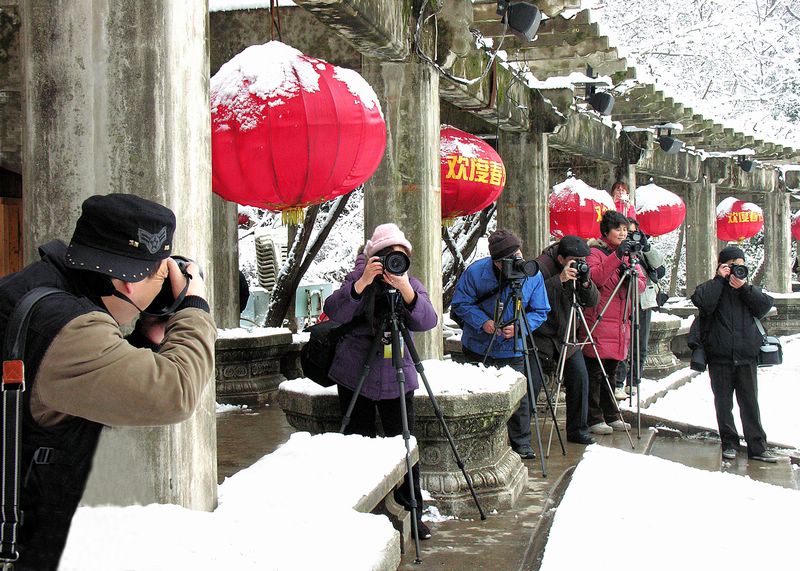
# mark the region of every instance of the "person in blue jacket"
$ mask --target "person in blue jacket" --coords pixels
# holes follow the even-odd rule
[[[499,367],[507,365],[524,374],[524,348],[519,339],[515,339],[514,323],[498,327],[513,320],[514,310],[510,302],[511,280],[501,280],[502,260],[506,258],[522,258],[522,241],[509,230],[499,229],[488,236],[490,257],[475,261],[462,274],[457,284],[451,304],[451,313],[462,322],[462,350],[466,361]],[[550,308],[542,276],[538,273],[533,276],[525,277],[521,289],[522,310],[530,331],[536,330],[546,319]],[[516,411],[508,421],[508,433],[512,449],[524,459],[535,458],[531,445],[531,411],[527,392]],[[534,386],[534,400],[538,394],[539,386]]]

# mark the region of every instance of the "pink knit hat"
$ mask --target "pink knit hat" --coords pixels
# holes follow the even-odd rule
[[[412,246],[403,233],[396,224],[392,223],[377,225],[371,238],[366,243],[364,249],[364,254],[369,258],[385,248],[396,245],[403,246],[410,255],[412,250]]]

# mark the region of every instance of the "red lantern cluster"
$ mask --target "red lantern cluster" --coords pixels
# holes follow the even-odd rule
[[[644,232],[651,236],[660,236],[676,230],[683,222],[686,214],[686,207],[682,199],[677,194],[651,183],[637,188],[635,196],[636,208],[636,218]]]
[[[554,186],[549,198],[550,224],[550,231],[553,236],[559,239],[566,235],[573,235],[586,239],[600,237],[599,225],[604,212],[615,209],[614,203],[611,197],[607,192],[591,187],[579,179],[571,177],[561,184]]]
[[[800,211],[791,216],[791,231],[792,235],[795,240],[800,240]]]
[[[266,44],[249,47],[222,66],[211,80],[212,156],[212,190],[227,200],[291,214],[289,218],[302,217],[302,208],[329,200],[349,192],[369,178],[381,162],[386,142],[386,127],[375,93],[362,77],[353,71],[337,67],[273,40]]]
[[[478,212],[496,200],[503,190],[506,179],[505,167],[499,155],[492,147],[476,136],[444,124],[440,131],[441,208],[443,220],[447,221],[456,217]]]
[[[717,220],[717,236],[720,240],[741,242],[745,239],[755,236],[764,226],[763,212],[759,206],[729,196],[718,205],[716,212]]]

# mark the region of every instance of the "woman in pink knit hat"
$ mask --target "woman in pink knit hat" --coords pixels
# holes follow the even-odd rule
[[[402,435],[401,398],[405,399],[409,431],[414,432],[414,392],[418,387],[418,377],[412,358],[401,342],[403,371],[405,376],[405,394],[401,394],[396,371],[392,363],[391,333],[387,318],[390,313],[390,299],[397,299],[395,311],[409,331],[425,331],[437,326],[438,316],[422,283],[410,275],[402,262],[402,256],[395,256],[396,265],[387,261],[385,255],[400,252],[411,258],[412,246],[396,223],[378,225],[356,260],[355,267],[345,278],[341,287],[325,300],[324,311],[334,322],[353,324],[339,342],[328,376],[337,384],[341,412],[345,415],[366,364],[370,367],[362,386],[345,433],[373,437],[377,436],[376,409],[380,416],[383,434],[388,437]],[[418,466],[413,466],[412,477],[418,508],[417,515],[420,540],[432,536],[427,526],[421,522],[422,505]],[[407,482],[395,494],[399,503],[410,507]],[[370,352],[377,338],[378,344],[375,353]],[[397,296],[388,296],[389,290],[396,290]]]

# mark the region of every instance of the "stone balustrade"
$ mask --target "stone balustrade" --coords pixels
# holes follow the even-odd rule
[[[459,455],[471,479],[484,511],[503,510],[512,507],[523,490],[527,479],[527,469],[506,443],[506,422],[519,403],[526,390],[524,377],[508,368],[499,371],[445,361],[423,361],[434,398],[442,413]],[[443,512],[461,517],[471,517],[477,514],[477,509],[432,403],[420,381],[421,388],[415,393],[416,436],[420,451],[421,485],[433,496],[435,503]],[[278,402],[286,414],[288,422],[296,429],[313,433],[338,431],[341,421],[336,386],[324,388],[305,378],[282,382],[278,392]]]

